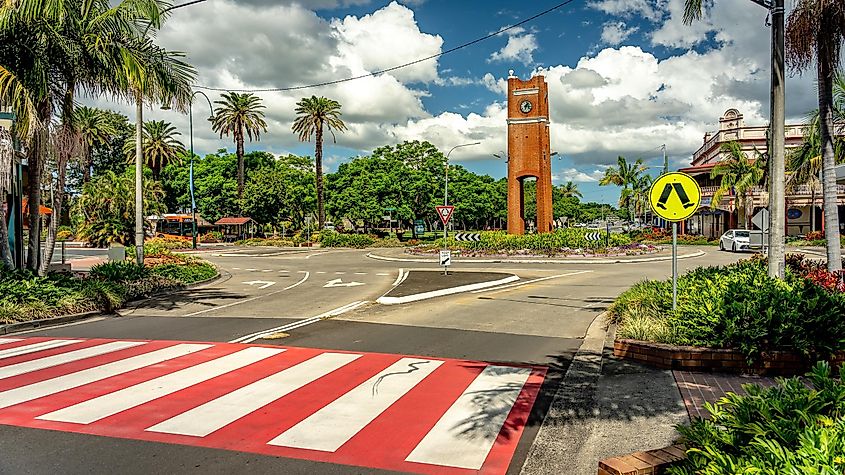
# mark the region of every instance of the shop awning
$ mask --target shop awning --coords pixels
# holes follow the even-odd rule
[[[52,215],[52,209],[43,205],[40,205],[40,207],[39,211],[42,216],[45,216]],[[22,202],[23,210],[23,214],[26,215],[28,214],[28,199],[24,198]]]

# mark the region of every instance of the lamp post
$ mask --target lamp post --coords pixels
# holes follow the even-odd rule
[[[190,147],[189,189],[190,189],[192,220],[192,247],[195,251],[197,248],[197,208],[195,199],[194,184],[194,156],[193,135],[192,108],[193,98],[198,94],[202,95],[206,100],[209,106],[212,115],[209,116],[209,120],[213,120],[213,107],[210,100],[206,94],[201,91],[195,91],[191,97],[191,104],[189,104],[189,125]]]
[[[445,169],[445,177],[444,200],[444,206],[448,206],[448,179],[449,159],[450,155],[454,150],[458,148],[470,146],[478,145],[482,142],[475,142],[471,143],[467,143],[454,146],[449,151],[446,156]],[[444,222],[444,246],[446,245],[445,241],[447,237],[447,227]]]
[[[143,117],[143,95],[140,85],[136,85],[134,93],[136,102],[136,132],[135,183],[135,241],[136,261],[138,265],[143,265],[144,259],[144,229],[143,206]],[[204,2],[205,0],[192,0],[185,3],[172,6],[164,9],[159,13],[162,17],[167,13],[175,9],[184,7]],[[142,35],[142,39],[146,38],[150,28],[154,25],[151,21],[147,26]]]

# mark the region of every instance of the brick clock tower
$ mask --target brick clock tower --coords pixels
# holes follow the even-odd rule
[[[536,178],[537,220],[537,233],[553,232],[553,218],[550,147],[549,134],[549,116],[547,84],[543,76],[536,76],[526,81],[519,80],[510,70],[508,81],[508,234],[524,234],[525,222],[524,179],[532,177]]]

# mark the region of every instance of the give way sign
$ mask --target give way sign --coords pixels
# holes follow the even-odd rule
[[[454,206],[449,206],[443,205],[445,206],[436,206],[436,209],[440,218],[444,225],[448,224],[452,215],[454,210]]]

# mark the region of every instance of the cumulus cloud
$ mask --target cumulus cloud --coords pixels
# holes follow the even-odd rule
[[[601,35],[601,39],[603,43],[614,46],[618,45],[624,41],[639,29],[638,27],[627,27],[626,23],[621,21],[615,22],[608,22],[604,24]]]
[[[660,20],[661,16],[657,2],[653,0],[598,0],[588,3],[590,7],[610,15],[629,18],[635,16],[639,16],[654,21]]]
[[[527,65],[533,64],[533,53],[538,47],[536,36],[532,33],[528,33],[522,28],[515,28],[507,31],[508,41],[505,46],[491,55],[488,60],[490,62],[518,62]]]

